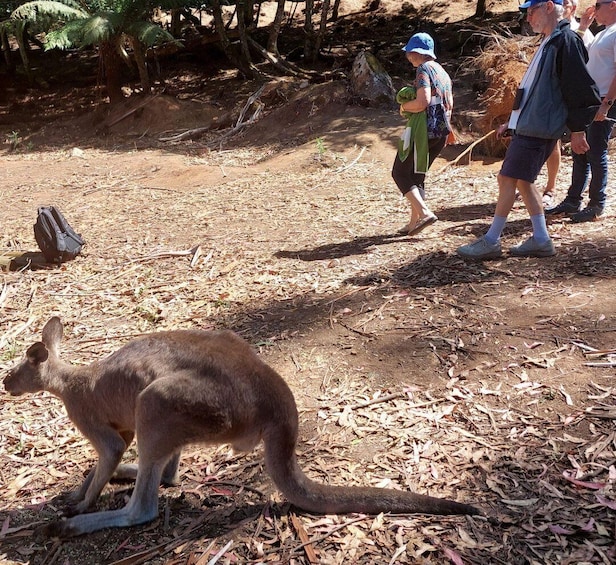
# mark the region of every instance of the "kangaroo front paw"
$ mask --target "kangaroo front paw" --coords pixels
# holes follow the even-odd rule
[[[66,504],[62,509],[62,515],[66,517],[70,517],[78,515],[83,513],[87,511],[88,507],[83,500],[81,502]]]
[[[67,520],[57,520],[44,525],[37,528],[34,533],[36,537],[53,538],[66,538],[74,536],[75,534],[72,529],[68,524]]]

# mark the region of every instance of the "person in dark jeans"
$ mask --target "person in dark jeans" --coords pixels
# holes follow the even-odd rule
[[[585,132],[595,115],[600,102],[598,90],[586,67],[586,51],[580,37],[570,30],[570,22],[563,19],[562,0],[529,0],[519,7],[527,10],[527,18],[534,31],[542,34],[543,40],[532,59],[520,84],[509,122],[497,127],[497,137],[501,137],[506,131],[514,131],[498,176],[499,194],[492,222],[487,232],[476,240],[457,249],[458,255],[468,259],[484,259],[497,258],[502,255],[500,238],[515,200],[516,187],[522,197],[531,221],[532,235],[527,240],[510,248],[509,253],[514,256],[531,257],[548,257],[554,255],[556,251],[547,229],[541,196],[534,184],[540,170],[567,127],[571,132],[571,148],[574,153],[585,153],[589,148]]]
[[[574,154],[571,184],[566,197],[560,204],[545,210],[545,215],[569,214],[573,222],[584,222],[597,220],[604,213],[607,197],[606,193],[608,174],[608,144],[616,117],[616,63],[615,59],[616,47],[616,1],[603,0],[586,10],[581,19],[580,25],[576,32],[582,36],[594,19],[606,28],[598,33],[587,47],[589,56],[587,66],[589,73],[597,84],[602,100],[601,105],[587,131],[586,136],[590,148],[585,154]],[[582,210],[583,193],[587,185],[589,186],[589,201],[587,206]]]

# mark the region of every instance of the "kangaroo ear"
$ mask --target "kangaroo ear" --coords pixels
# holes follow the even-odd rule
[[[54,316],[47,322],[42,331],[42,342],[46,347],[57,355],[59,351],[60,344],[63,334],[63,326],[60,317]]]
[[[37,342],[28,348],[26,353],[26,357],[31,364],[36,366],[48,359],[49,354],[48,350],[42,342]]]

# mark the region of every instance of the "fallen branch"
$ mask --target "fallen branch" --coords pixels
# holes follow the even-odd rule
[[[308,72],[287,61],[282,60],[275,54],[269,51],[264,48],[252,38],[248,36],[248,41],[253,48],[260,53],[263,58],[268,61],[271,65],[285,73],[291,74],[292,76],[306,78],[317,76],[317,74]]]
[[[456,165],[466,154],[469,154],[469,161],[472,159],[470,154],[474,148],[480,143],[485,140],[490,136],[495,133],[496,130],[491,130],[491,131],[479,139],[470,144],[467,148],[450,163],[449,163],[439,170],[438,173],[444,172],[448,167]]]
[[[344,171],[350,168],[358,162],[366,149],[366,146],[363,146],[358,156],[349,164],[345,166],[339,168],[334,171],[334,173],[339,173]]]
[[[201,247],[198,245],[189,250],[167,251],[156,252],[146,256],[130,260],[129,263],[133,263],[144,262],[157,259],[173,257],[192,256],[190,264],[193,268],[201,254]]]
[[[236,134],[246,126],[256,122],[260,117],[262,111],[266,104],[257,101],[265,89],[266,85],[262,85],[253,95],[251,95],[242,109],[239,115],[235,126],[224,134],[217,140],[209,145],[221,144],[226,139]],[[248,120],[244,121],[244,117],[249,108],[256,103],[256,108],[252,116]]]
[[[178,142],[188,140],[192,140],[200,138],[201,136],[209,131],[216,129],[221,129],[231,125],[231,119],[229,114],[224,114],[219,120],[215,120],[209,125],[191,129],[178,134],[166,137],[160,137],[158,141],[165,142]]]
[[[148,104],[153,100],[162,94],[162,91],[152,96],[149,96],[144,100],[118,117],[104,122],[101,127],[103,128],[108,128],[112,127],[118,123],[131,115]]]
[[[177,142],[197,138],[211,129],[211,126],[203,126],[205,127],[194,128],[181,133],[168,137],[160,137],[159,140],[161,142]]]
[[[306,546],[316,544],[326,539],[336,532],[345,528],[354,523],[368,519],[372,518],[368,516],[360,516],[360,517],[352,519],[344,523],[339,525],[321,536],[312,539],[295,547],[291,550],[291,554],[297,553]],[[267,554],[273,553],[278,550],[271,550],[264,553]]]
[[[320,563],[318,557],[306,531],[301,521],[296,514],[292,513],[290,515],[291,521],[302,543],[307,544],[303,547],[306,557],[311,564],[316,564]]]
[[[585,412],[587,415],[599,418],[606,419],[616,419],[616,406],[594,406],[586,409]]]

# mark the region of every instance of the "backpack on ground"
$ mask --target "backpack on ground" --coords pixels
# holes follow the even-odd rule
[[[84,243],[81,235],[76,233],[59,210],[55,206],[38,207],[37,217],[34,227],[34,232],[35,238],[47,262],[54,263],[60,263],[74,259],[80,252]]]

